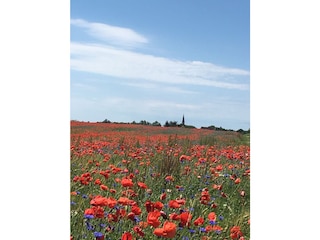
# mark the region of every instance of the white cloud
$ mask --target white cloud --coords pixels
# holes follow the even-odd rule
[[[162,86],[158,84],[141,82],[142,83],[123,82],[125,83],[119,83],[122,85],[134,87],[142,89],[157,90],[161,89],[161,92],[168,92],[186,94],[199,94],[199,92],[187,90],[183,89],[178,87]]]
[[[109,25],[101,23],[97,23],[93,22],[93,23],[80,19],[71,19],[70,23],[74,26],[80,27],[86,29],[88,34],[95,38],[99,39],[113,45],[130,47],[139,44],[143,44],[148,43],[148,39],[132,30],[132,29],[114,26]]]
[[[96,91],[97,89],[96,87],[91,84],[92,85],[80,83],[72,83],[71,86],[72,88],[76,88],[81,89],[88,91]]]
[[[249,89],[248,81],[244,83],[242,81],[236,82],[239,77],[242,79],[244,77],[249,79],[249,72],[245,70],[221,67],[210,63],[195,61],[181,61],[139,53],[131,51],[120,49],[106,45],[86,44],[71,42],[71,69],[74,70],[96,73],[121,78],[135,79],[172,84],[183,84],[198,85],[232,89],[247,90]],[[233,82],[228,81],[232,78]]]

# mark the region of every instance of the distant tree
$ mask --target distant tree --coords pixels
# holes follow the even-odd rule
[[[191,125],[182,125],[186,128],[197,128],[195,126]]]
[[[177,121],[170,121],[169,125],[173,127],[177,126]]]
[[[170,126],[168,121],[166,121],[164,125],[165,127],[169,127]]]
[[[111,121],[107,119],[105,119],[105,120],[101,122],[103,123],[111,123]]]
[[[151,124],[154,126],[161,126],[161,124],[157,121],[156,121]]]
[[[144,125],[151,125],[150,122],[149,122],[145,120],[141,120],[139,124]]]

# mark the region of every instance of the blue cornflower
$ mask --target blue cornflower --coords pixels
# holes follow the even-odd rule
[[[135,223],[137,223],[141,221],[136,215],[134,218]]]
[[[224,217],[220,215],[219,216],[219,220],[222,220],[220,221],[224,220]]]
[[[94,236],[97,238],[98,237],[102,237],[104,235],[100,232],[94,232]]]
[[[185,236],[184,237],[183,235],[182,240],[189,240],[189,238]]]
[[[100,226],[104,228],[105,226],[106,228],[106,224],[101,223]]]
[[[189,229],[189,232],[192,234],[197,232],[193,229]]]
[[[82,193],[80,191],[76,191],[77,195],[80,195]]]
[[[219,230],[214,231],[218,234],[220,234],[222,232]]]
[[[215,225],[217,223],[213,220],[210,220],[209,223],[211,225]]]
[[[88,222],[86,222],[86,224],[87,230],[91,230],[90,231],[94,230],[94,226]]]
[[[85,213],[84,218],[89,219],[93,219],[94,217],[94,215],[86,214]]]
[[[87,199],[89,197],[85,194],[83,194],[82,197],[83,198]]]
[[[76,205],[76,202],[72,201],[71,200],[71,205]]]
[[[202,227],[200,227],[200,232],[206,232],[206,229]]]

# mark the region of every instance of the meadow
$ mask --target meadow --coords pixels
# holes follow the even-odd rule
[[[198,239],[202,240],[217,239],[250,239],[250,136],[235,132],[210,130],[206,129],[191,129],[180,127],[165,127],[128,124],[104,123],[88,123],[71,121],[70,178],[70,219],[71,239],[95,239],[125,240],[134,239]]]

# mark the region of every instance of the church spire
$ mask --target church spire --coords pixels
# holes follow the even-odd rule
[[[184,116],[183,114],[182,122],[182,126],[185,126],[185,121]]]

